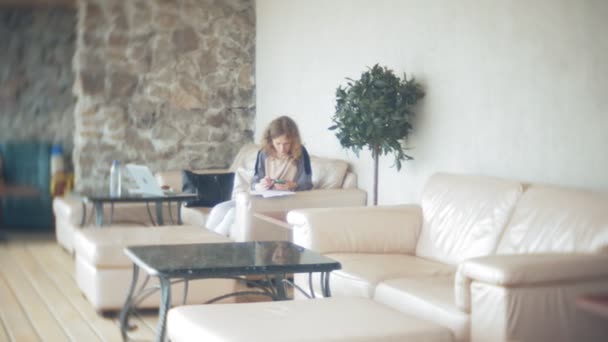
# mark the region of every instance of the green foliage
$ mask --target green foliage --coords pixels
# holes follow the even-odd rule
[[[360,151],[366,147],[370,149],[374,158],[393,153],[396,167],[400,171],[402,161],[414,159],[405,153],[401,142],[408,137],[412,129],[412,121],[415,115],[411,108],[426,95],[420,84],[416,82],[414,78],[408,79],[404,73],[402,80],[391,70],[377,64],[362,74],[359,80],[348,79],[346,88],[341,86],[336,90],[336,112],[332,119],[334,123],[329,129],[335,130],[335,134],[344,148],[350,149],[358,156]]]

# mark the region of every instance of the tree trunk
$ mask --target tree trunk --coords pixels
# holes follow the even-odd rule
[[[374,147],[374,149],[372,152],[373,157],[374,161],[374,171],[373,190],[373,205],[377,207],[378,201],[378,182],[379,160],[379,147]]]

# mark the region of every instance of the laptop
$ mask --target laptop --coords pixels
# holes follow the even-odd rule
[[[139,188],[132,192],[150,196],[164,196],[164,192],[158,184],[154,176],[148,167],[144,165],[128,164],[124,166],[128,171],[133,179],[136,183]]]

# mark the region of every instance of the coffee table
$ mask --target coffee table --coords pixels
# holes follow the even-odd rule
[[[286,300],[285,273],[321,273],[321,286],[324,296],[330,297],[329,278],[330,272],[342,268],[339,262],[289,242],[281,241],[264,241],[259,242],[208,243],[198,244],[140,246],[125,247],[125,252],[133,262],[133,277],[126,300],[119,317],[122,336],[126,338],[129,317],[135,302],[134,293],[137,286],[140,267],[149,275],[159,277],[161,300],[159,308],[159,317],[156,340],[164,342],[166,317],[171,304],[171,283],[177,280],[188,280],[208,278],[227,278],[247,281],[243,276],[252,275],[268,276],[267,288],[259,292],[269,296],[274,300]],[[239,291],[210,300],[211,302],[231,296],[239,295]]]
[[[109,195],[108,193],[94,193],[90,194],[79,194],[75,196],[80,197],[83,203],[83,212],[81,222],[84,226],[86,218],[86,203],[93,203],[95,214],[95,222],[96,226],[100,227],[104,225],[104,213],[103,208],[104,204],[111,204],[110,224],[112,223],[113,209],[115,204],[122,203],[144,203],[147,205],[150,203],[155,203],[156,221],[149,210],[148,212],[151,222],[156,225],[164,225],[163,211],[162,208],[163,203],[167,203],[176,202],[176,207],[177,224],[181,224],[181,206],[183,202],[197,199],[197,194],[185,193],[169,194],[161,196],[155,196],[136,194],[124,194],[118,197]]]

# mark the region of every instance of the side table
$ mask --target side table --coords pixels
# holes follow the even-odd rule
[[[83,204],[83,224],[86,217],[86,203],[92,203],[95,211],[95,220],[96,226],[100,227],[104,225],[104,213],[103,208],[104,204],[111,204],[110,224],[111,224],[114,205],[121,203],[146,203],[144,204],[155,203],[156,221],[149,210],[148,212],[151,222],[157,225],[164,225],[164,221],[162,207],[163,203],[168,203],[175,202],[177,207],[176,212],[177,220],[177,224],[181,224],[181,204],[186,201],[197,199],[197,194],[183,193],[177,194],[169,194],[162,196],[150,196],[129,194],[116,197],[105,194],[80,194]]]

